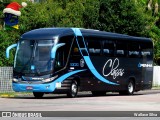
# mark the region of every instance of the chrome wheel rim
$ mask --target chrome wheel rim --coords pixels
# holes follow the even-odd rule
[[[133,85],[131,81],[128,86],[128,89],[129,93],[132,93],[134,88],[133,89]]]
[[[72,84],[72,93],[75,94],[76,94],[77,90],[77,88],[76,84]]]

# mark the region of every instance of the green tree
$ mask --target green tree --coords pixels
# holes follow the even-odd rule
[[[10,54],[10,59],[6,59],[6,54],[5,52],[7,47],[11,45],[12,44],[17,42],[19,38],[19,33],[17,31],[11,30],[9,33],[4,30],[0,30],[0,52],[1,50],[0,55],[0,66],[9,66],[13,65],[14,55],[13,55],[15,52],[15,50],[12,50]]]
[[[132,0],[114,0],[110,1],[106,0],[100,0],[99,24],[98,29],[108,31],[120,33],[132,35],[136,36],[140,36],[144,35],[146,28],[145,28],[147,25],[147,21],[144,15],[143,14],[143,10],[139,11],[136,6],[134,1]]]
[[[83,19],[84,27],[87,28],[97,29],[97,28],[99,21],[98,20],[99,16],[100,4],[99,0],[86,0],[86,2],[84,4],[85,12],[84,10]]]
[[[21,9],[21,15],[19,19],[20,30],[14,30],[8,31],[0,30],[0,50],[2,51],[0,54],[0,66],[8,66],[13,64],[13,53],[16,51],[12,51],[10,60],[5,59],[5,51],[8,46],[12,44],[17,42],[20,36],[24,33],[33,29],[48,27],[76,27],[93,29],[97,29],[110,32],[114,32],[136,36],[144,36],[152,38],[154,42],[155,52],[155,59],[157,62],[160,57],[160,21],[159,16],[160,18],[160,13],[156,14],[153,14],[155,10],[154,7],[155,3],[160,4],[159,0],[152,0],[152,10],[148,10],[148,0],[41,0],[41,3],[33,3],[26,1],[28,5],[27,7]],[[23,0],[15,0],[20,4]],[[2,17],[3,17],[2,10],[0,11]],[[1,8],[3,7],[5,6],[1,6]]]
[[[83,27],[83,23],[82,18],[83,20],[83,14],[85,9],[83,5],[83,2],[80,0],[75,0],[77,1],[72,1],[67,3],[65,9],[63,9],[63,19],[60,20],[58,24],[58,26],[69,27]]]
[[[136,1],[140,4],[145,8],[147,8],[145,14],[148,15],[146,16],[151,18],[147,25],[147,35],[148,33],[147,37],[153,38],[152,39],[154,43],[154,55],[155,63],[159,65],[160,65],[160,43],[159,45],[160,41],[160,18],[159,7],[158,7],[160,4],[160,0],[138,0],[140,1]]]

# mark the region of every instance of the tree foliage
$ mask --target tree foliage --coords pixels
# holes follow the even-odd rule
[[[22,34],[33,29],[48,27],[76,27],[94,29],[98,29],[104,31],[114,32],[137,36],[149,37],[153,39],[155,46],[155,59],[157,62],[160,57],[160,21],[159,16],[160,18],[160,13],[154,15],[155,7],[155,3],[159,3],[160,0],[152,0],[151,10],[148,9],[148,5],[150,0],[41,0],[41,3],[34,3],[27,1],[28,6],[24,8],[21,8],[21,15],[19,19],[20,30],[9,30],[11,31],[0,30],[0,47],[1,51],[0,56],[0,66],[6,66],[13,65],[13,58],[14,60],[13,53],[16,51],[12,51],[11,55],[11,59],[7,60],[5,57],[5,51],[8,46],[12,44],[17,42],[21,34]],[[5,17],[0,10],[1,18]],[[15,0],[21,4],[22,0]],[[1,5],[1,9],[4,8],[4,5]]]
[[[145,27],[147,24],[145,16],[144,16],[142,11],[138,11],[138,10],[136,6],[134,1],[132,0],[123,0],[117,1],[119,0],[113,0],[109,2],[107,1],[109,0],[100,0],[100,7],[99,16],[100,14],[99,20],[99,24],[98,28],[101,30],[109,31],[114,32],[126,34],[137,36],[142,36],[145,30]]]
[[[100,4],[99,0],[86,0],[86,2],[84,4],[85,12],[84,10],[83,19],[84,27],[87,28],[97,29],[99,27],[97,27],[99,22],[99,20],[98,22],[99,16]]]

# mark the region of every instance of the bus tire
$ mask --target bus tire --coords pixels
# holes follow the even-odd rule
[[[71,84],[69,92],[67,94],[68,97],[73,98],[77,96],[78,90],[78,86],[76,81],[73,81]]]
[[[104,91],[91,91],[93,96],[105,96],[106,94],[106,92]]]
[[[33,92],[34,97],[38,99],[42,98],[44,94],[43,92]]]
[[[127,85],[127,90],[125,91],[120,91],[119,94],[122,95],[133,95],[135,90],[135,85],[133,81],[134,80],[130,80]]]
[[[130,80],[127,86],[127,95],[133,95],[133,94],[135,90],[135,85],[133,81],[131,80]]]

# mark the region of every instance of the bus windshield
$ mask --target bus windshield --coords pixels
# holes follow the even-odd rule
[[[21,40],[18,45],[15,58],[14,67],[14,71],[21,73],[26,73],[39,74],[45,72],[51,71],[53,67],[52,65],[51,58],[51,50],[54,44],[54,40]]]

